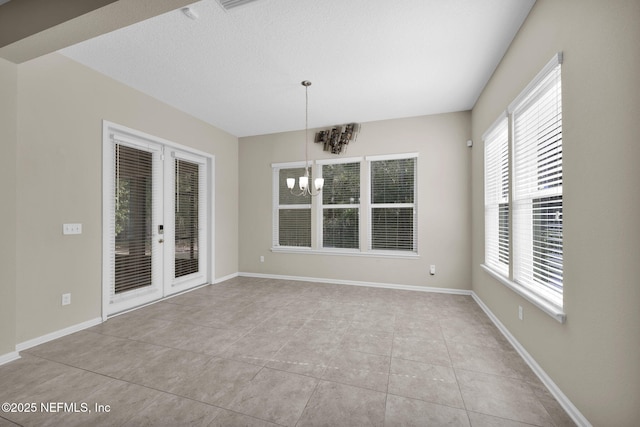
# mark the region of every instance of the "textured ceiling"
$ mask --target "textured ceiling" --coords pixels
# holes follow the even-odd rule
[[[260,0],[226,12],[215,0],[203,0],[190,7],[200,17],[193,21],[177,10],[61,50],[65,55],[239,137],[302,129],[304,125],[304,89],[300,82],[306,79],[313,83],[309,90],[309,127],[324,127],[329,125],[470,110],[532,6],[535,0]]]

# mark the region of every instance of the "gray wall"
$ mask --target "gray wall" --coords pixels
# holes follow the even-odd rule
[[[465,145],[470,136],[470,112],[456,113],[363,123],[357,141],[349,145],[346,157],[397,153],[418,152],[418,231],[419,259],[400,259],[342,256],[274,253],[270,251],[272,240],[272,163],[304,160],[304,132],[291,132],[243,138],[240,139],[240,272],[284,275],[460,289],[470,289],[470,149]],[[321,145],[310,142],[309,159],[336,158],[322,150]],[[430,264],[436,264],[437,274],[430,277],[428,270]],[[264,264],[259,261],[261,255],[265,257]]]
[[[16,182],[17,109],[17,66],[0,58],[0,148],[3,152],[0,156],[0,223],[4,227],[0,244],[0,356],[13,352],[15,348],[16,322],[15,316],[16,286]]]
[[[215,211],[216,245],[215,274],[221,277],[237,272],[238,198],[238,149],[237,138],[87,68],[59,54],[52,54],[18,65],[17,219],[17,269],[16,342],[20,343],[101,316],[102,204],[102,119],[114,122],[215,155],[215,182],[216,200]],[[62,236],[61,225],[69,222],[83,223],[83,234],[76,236]],[[61,307],[61,293],[72,293],[72,305]]]
[[[473,289],[593,425],[637,426],[640,415],[640,311],[637,306],[640,299],[640,223],[638,213],[640,206],[640,142],[640,97],[637,92],[640,74],[640,1],[624,1],[538,0],[498,68],[473,109],[473,137],[477,143],[473,150]],[[560,324],[493,279],[479,267],[484,260],[483,155],[482,134],[514,98],[557,51],[564,51],[563,82],[564,232],[564,300],[567,324]],[[518,305],[524,306],[524,321],[517,320]]]

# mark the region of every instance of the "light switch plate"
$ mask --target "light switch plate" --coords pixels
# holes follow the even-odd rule
[[[63,224],[63,234],[66,235],[78,234],[82,234],[82,224],[80,223],[75,223],[71,224]]]

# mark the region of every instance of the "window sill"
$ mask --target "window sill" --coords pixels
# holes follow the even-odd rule
[[[482,263],[481,266],[487,273],[507,287],[509,288],[525,299],[556,320],[560,323],[565,323],[566,319],[566,315],[563,310],[524,287],[497,273],[489,267]]]
[[[302,254],[318,255],[341,256],[363,257],[374,258],[412,259],[420,259],[418,253],[410,252],[378,251],[366,251],[343,249],[316,249],[306,248],[284,247],[272,247],[270,252],[279,253]]]

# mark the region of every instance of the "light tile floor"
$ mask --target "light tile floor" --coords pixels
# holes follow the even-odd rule
[[[0,367],[0,402],[36,403],[36,412],[0,412],[0,427],[17,425],[30,426],[396,426],[569,426],[573,422],[470,296],[454,295],[239,277],[217,285],[208,286],[113,318],[100,325],[21,352],[21,359]],[[108,405],[109,411],[98,411],[96,405]],[[43,411],[40,403],[49,404],[49,412]]]

